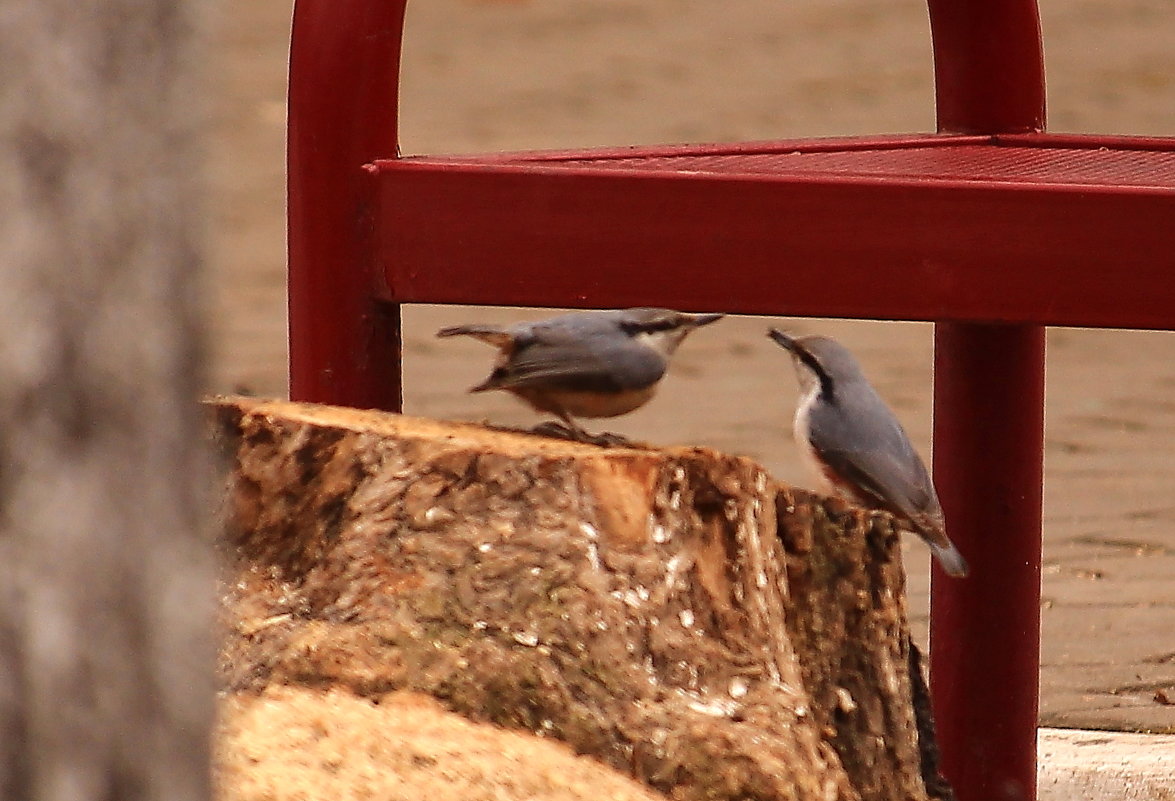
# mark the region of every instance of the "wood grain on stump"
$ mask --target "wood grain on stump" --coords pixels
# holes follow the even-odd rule
[[[921,676],[911,671],[897,535],[887,515],[861,511],[778,484],[755,462],[703,449],[602,448],[519,433],[373,412],[271,401],[220,399],[214,406],[232,466],[225,510],[229,575],[224,600],[226,635],[220,670],[226,690],[255,695],[280,684],[351,693],[372,700],[405,691],[429,695],[453,713],[562,741],[676,799],[925,799],[926,783],[914,700]]]

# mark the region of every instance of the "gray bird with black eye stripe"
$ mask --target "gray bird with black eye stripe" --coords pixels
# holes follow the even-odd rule
[[[886,510],[925,541],[946,573],[953,577],[967,576],[968,568],[963,556],[946,535],[944,515],[930,475],[898,420],[866,378],[852,352],[830,338],[817,336],[793,337],[771,328],[768,336],[791,354],[802,394],[793,423],[795,441],[815,473],[826,482],[826,487],[858,505]]]
[[[505,390],[522,399],[538,411],[552,414],[564,421],[567,437],[586,442],[616,441],[590,435],[577,425],[573,418],[605,418],[626,414],[646,404],[653,396],[674,352],[691,331],[721,319],[724,314],[691,314],[653,307],[596,312],[575,312],[536,322],[521,323],[506,327],[490,325],[463,325],[441,329],[437,337],[472,336],[494,346],[500,350],[491,375],[469,391]]]

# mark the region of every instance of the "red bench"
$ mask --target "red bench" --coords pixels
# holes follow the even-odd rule
[[[405,0],[297,0],[294,17],[289,98],[289,258],[291,395],[294,399],[390,409],[400,408],[399,304],[416,302],[588,307],[650,305],[758,314],[936,321],[934,467],[953,537],[972,562],[968,581],[933,581],[931,674],[945,772],[963,801],[1034,798],[1039,655],[1044,325],[1175,329],[1175,139],[1044,134],[1044,82],[1038,15],[1034,0],[930,0],[939,132],[907,136],[445,157],[400,157],[397,145],[397,84]]]

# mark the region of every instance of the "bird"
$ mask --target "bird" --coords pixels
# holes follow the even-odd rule
[[[890,512],[903,528],[910,529],[925,541],[943,569],[951,577],[965,577],[969,569],[963,556],[946,534],[945,518],[929,472],[894,414],[870,383],[852,353],[833,339],[821,336],[792,337],[772,327],[767,335],[791,354],[801,393],[792,428],[798,445],[816,474],[837,494],[858,505]]]
[[[507,327],[481,324],[461,325],[439,329],[437,337],[471,336],[499,349],[491,375],[468,391],[504,390],[517,396],[539,412],[553,414],[565,424],[566,430],[556,432],[579,441],[611,444],[619,439],[612,435],[593,436],[577,425],[574,418],[607,418],[626,414],[646,404],[653,396],[674,352],[690,332],[725,317],[720,313],[694,314],[658,308],[636,308],[619,310],[568,313],[540,321],[519,323]]]

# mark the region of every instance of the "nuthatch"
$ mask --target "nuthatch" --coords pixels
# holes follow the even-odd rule
[[[772,328],[768,336],[791,353],[802,394],[794,420],[794,434],[798,445],[820,477],[843,497],[864,507],[885,509],[921,537],[928,545],[948,576],[963,577],[969,572],[965,560],[945,534],[945,520],[931,477],[896,417],[867,380],[853,355],[834,340],[818,336],[794,338]]]
[[[491,375],[469,391],[508,390],[539,411],[554,414],[566,424],[573,438],[583,441],[600,441],[575,424],[573,417],[599,418],[623,415],[642,406],[652,398],[674,352],[690,331],[721,319],[724,314],[689,314],[665,309],[639,308],[599,312],[576,312],[544,320],[505,327],[490,325],[462,325],[439,330],[437,336],[471,335],[500,349]]]

